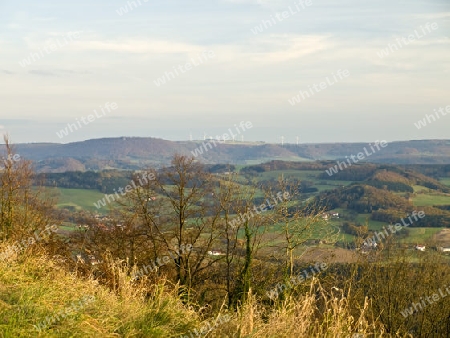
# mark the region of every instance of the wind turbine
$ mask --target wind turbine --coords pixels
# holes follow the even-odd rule
[[[298,136],[296,137],[297,145],[299,145],[299,137]]]
[[[281,136],[281,144],[283,147],[284,143],[284,136]]]

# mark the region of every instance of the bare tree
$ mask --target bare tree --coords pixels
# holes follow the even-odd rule
[[[277,247],[284,251],[284,259],[283,277],[285,285],[290,285],[290,280],[294,277],[295,259],[294,253],[303,247],[307,241],[316,238],[332,243],[336,241],[339,233],[328,221],[323,218],[325,209],[326,208],[301,202],[300,185],[295,179],[289,182],[282,177],[279,177],[277,184],[272,185],[265,194],[272,196],[283,196],[283,201],[275,205],[273,213],[267,216],[271,218],[271,223],[277,225],[278,235],[282,244],[278,244]],[[286,288],[285,293],[293,292],[293,288]],[[281,297],[285,297],[282,293]]]
[[[138,264],[143,264],[147,259],[158,260],[168,256],[175,265],[175,272],[174,279],[185,288],[188,300],[194,284],[203,282],[200,278],[201,274],[209,269],[218,260],[207,254],[218,242],[220,223],[220,211],[215,195],[216,180],[214,176],[204,170],[203,166],[192,158],[175,154],[170,166],[157,170],[151,169],[146,171],[147,180],[142,182],[120,202],[124,230],[128,235],[133,234],[133,244],[128,237],[128,257]],[[157,269],[156,274],[165,271],[170,275],[170,269]]]
[[[258,257],[260,249],[267,245],[266,233],[269,226],[274,224],[274,213],[271,205],[257,204],[262,198],[265,202],[270,197],[266,191],[259,189],[256,182],[247,182],[243,184],[242,177],[236,174],[230,174],[220,181],[218,197],[224,222],[221,238],[225,243],[226,248],[225,255],[225,271],[226,289],[229,306],[236,308],[245,302],[253,287],[256,278],[255,273],[255,262],[259,264]]]
[[[12,238],[18,238],[35,231],[44,229],[46,226],[51,225],[51,211],[53,203],[48,197],[43,189],[33,189],[33,183],[34,171],[33,173],[31,162],[20,158],[19,154],[15,154],[14,147],[10,144],[9,137],[5,135],[4,140],[5,153],[0,162],[0,232],[2,240],[6,240]]]

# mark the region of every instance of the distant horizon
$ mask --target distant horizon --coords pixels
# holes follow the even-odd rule
[[[13,138],[9,134],[10,141],[13,145],[28,144],[55,144],[64,145],[89,141],[108,139],[134,138],[145,139],[154,139],[172,142],[207,142],[212,140],[208,138],[204,140],[202,139],[170,139],[152,136],[110,136],[71,141],[72,142],[15,142]],[[358,141],[340,141],[304,142],[299,141],[298,145],[317,144],[356,144],[360,143],[365,144],[373,143],[378,140],[364,141],[356,140]],[[254,144],[261,144],[282,145],[281,142],[274,142],[259,140],[243,140],[245,141],[237,140],[228,140],[224,143],[221,140],[220,144],[234,144],[238,145],[247,143]],[[450,138],[435,138],[433,139],[408,139],[388,140],[384,140],[390,143],[410,142],[431,141],[450,141]],[[285,140],[283,145],[297,145],[297,142],[290,142]],[[0,141],[0,145],[4,145],[3,138]],[[213,140],[217,142],[217,138]]]

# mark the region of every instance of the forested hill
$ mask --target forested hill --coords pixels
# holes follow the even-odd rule
[[[52,172],[96,170],[113,168],[122,169],[137,169],[152,166],[156,167],[169,162],[175,153],[190,155],[197,154],[198,159],[206,163],[225,163],[240,164],[259,163],[276,159],[298,161],[331,160],[342,159],[368,150],[363,161],[379,163],[410,164],[437,164],[450,163],[450,140],[433,140],[405,141],[389,143],[386,147],[373,153],[368,143],[290,144],[275,144],[240,142],[222,144],[216,141],[171,141],[154,138],[122,137],[96,139],[66,144],[44,143],[22,144],[16,145],[16,152],[23,157],[35,161],[37,169],[41,171]]]

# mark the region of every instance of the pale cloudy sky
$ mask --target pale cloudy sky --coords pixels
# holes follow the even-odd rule
[[[254,127],[245,133],[245,140],[279,142],[282,135],[290,143],[298,136],[301,142],[329,142],[450,138],[450,114],[419,130],[413,124],[437,108],[450,105],[450,4],[448,0],[408,1],[384,0],[311,0],[311,5],[302,9],[297,0],[140,0],[137,8],[118,14],[128,1],[116,0],[98,0],[62,1],[0,0],[0,133],[8,132],[14,142],[68,142],[93,138],[123,136],[151,136],[174,140],[187,140],[191,132],[196,140],[206,135],[222,134],[241,121],[251,121]],[[55,133],[75,121],[92,113],[107,102],[116,102],[119,108],[61,139]],[[323,81],[339,70],[348,70],[351,75],[293,106],[288,101],[300,91]],[[214,57],[160,86],[154,82],[168,72],[209,50],[214,51]],[[382,58],[377,54],[396,39],[413,34],[416,29],[421,37]],[[252,29],[279,13],[289,10],[290,5],[295,13],[255,35]],[[58,41],[62,45],[70,32],[79,32],[78,38],[51,50]],[[420,29],[428,23],[436,23],[439,28],[424,35]],[[45,56],[33,61],[29,54],[41,51]],[[30,64],[22,67],[25,58]]]

